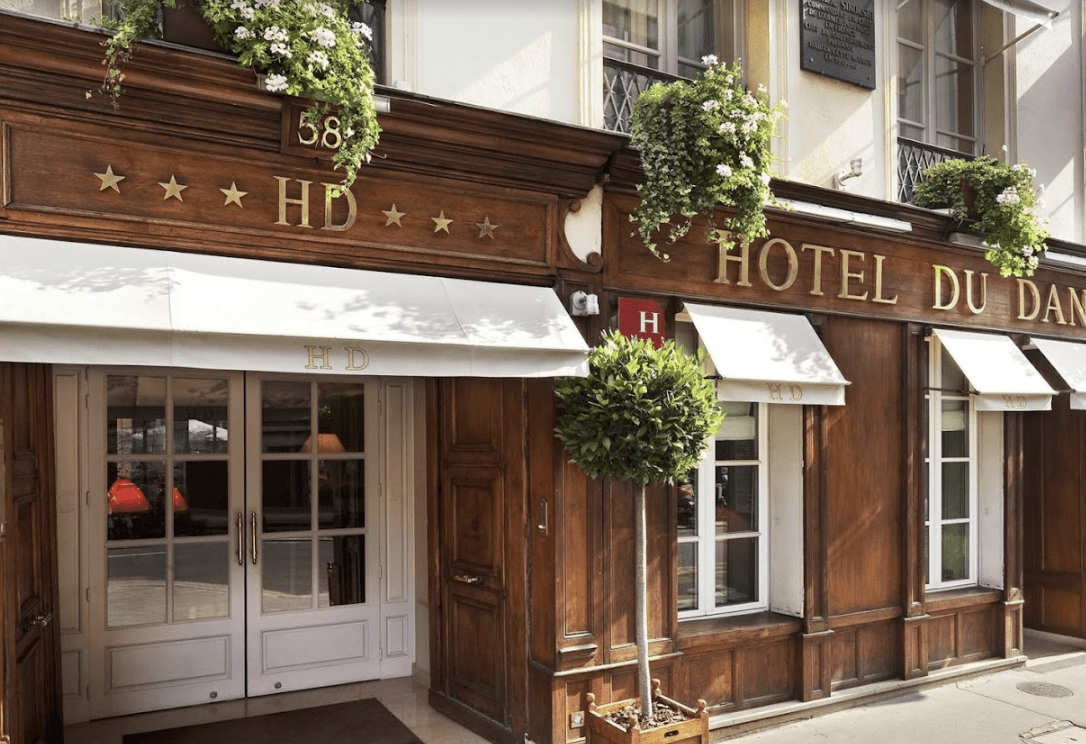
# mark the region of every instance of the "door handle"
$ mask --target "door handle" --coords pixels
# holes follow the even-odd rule
[[[250,515],[250,521],[251,543],[250,548],[252,565],[256,565],[258,561],[258,549],[257,526],[257,515],[254,509]]]
[[[43,628],[49,625],[52,619],[52,613],[44,615],[37,615],[31,622]]]
[[[236,519],[237,537],[237,546],[236,555],[238,566],[244,565],[244,516],[242,511],[238,511]]]
[[[453,575],[454,580],[459,582],[473,585],[482,583],[483,579],[479,575],[463,574]]]

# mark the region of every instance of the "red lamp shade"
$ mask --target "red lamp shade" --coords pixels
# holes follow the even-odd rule
[[[108,501],[110,514],[119,514],[138,513],[150,511],[150,504],[141,489],[133,482],[126,478],[119,478],[111,486],[108,493]]]
[[[173,491],[173,505],[174,513],[178,513],[187,511],[189,507],[188,503],[176,486]]]

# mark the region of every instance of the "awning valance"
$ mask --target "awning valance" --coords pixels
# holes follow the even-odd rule
[[[161,366],[304,373],[438,376],[536,377],[586,374],[588,348],[553,289],[547,288],[88,244],[0,235],[0,361]]]
[[[1046,339],[1032,338],[1033,342],[1053,367],[1070,389],[1070,408],[1081,410],[1086,409],[1086,344]]]
[[[721,378],[717,384],[718,399],[725,401],[744,401],[791,404],[826,405],[844,405],[845,387],[849,384],[837,367],[807,319],[800,315],[686,303],[685,307]]]
[[[978,333],[936,328],[933,333],[960,368],[976,392],[974,399],[975,409],[983,411],[1036,410],[1049,410],[1054,391],[1011,339],[1003,335]]]

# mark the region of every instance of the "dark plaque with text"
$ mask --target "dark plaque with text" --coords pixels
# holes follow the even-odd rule
[[[802,11],[801,42],[801,68],[869,89],[875,89],[875,41],[874,0],[801,0]]]

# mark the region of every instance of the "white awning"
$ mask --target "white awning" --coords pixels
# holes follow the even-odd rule
[[[843,405],[845,401],[845,386],[849,384],[835,364],[805,316],[736,308],[685,303],[685,307],[721,378],[717,383],[718,400],[815,405]]]
[[[0,361],[132,365],[304,373],[424,376],[542,377],[586,374],[589,349],[552,288],[546,288],[77,243],[0,235]]]
[[[974,399],[975,408],[982,411],[1049,410],[1054,391],[1008,336],[994,334],[986,334],[936,328],[933,333],[960,368],[976,392]]]
[[[1086,410],[1086,344],[1037,338],[1031,338],[1033,342],[1071,390],[1070,409]]]

